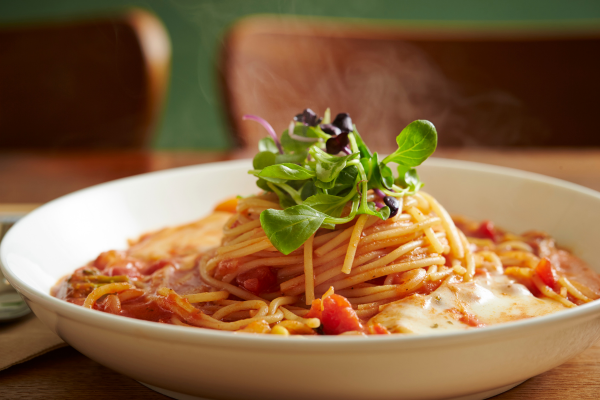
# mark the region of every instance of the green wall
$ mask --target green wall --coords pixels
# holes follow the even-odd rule
[[[570,20],[600,18],[600,0],[562,0],[506,0],[502,1],[472,0],[341,0],[330,1],[320,0],[277,1],[256,0],[35,0],[0,0],[0,23],[9,23],[87,15],[133,6],[147,9],[158,15],[164,23],[171,37],[173,54],[171,78],[168,103],[162,119],[162,125],[154,141],[155,148],[190,148],[221,149],[229,147],[231,143],[220,107],[220,102],[215,75],[215,62],[223,34],[234,21],[249,14],[270,13],[380,19],[450,21]]]

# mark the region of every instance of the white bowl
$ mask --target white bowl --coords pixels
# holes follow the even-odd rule
[[[49,296],[49,290],[58,279],[108,249],[126,248],[126,240],[149,230],[193,220],[207,214],[218,201],[229,196],[256,192],[253,178],[248,176],[250,161],[237,161],[157,172],[103,184],[62,197],[32,212],[12,228],[3,241],[0,253],[5,276],[23,296],[33,311],[46,325],[77,350],[102,364],[174,397],[192,399],[188,395],[219,399],[394,399],[485,398],[509,389],[527,379],[557,366],[589,347],[600,338],[600,301],[547,316],[462,332],[424,336],[332,337],[276,337],[268,335],[245,335],[168,325],[120,317],[76,306]],[[600,235],[600,193],[576,185],[530,173],[473,163],[436,159],[430,159],[419,170],[426,187],[449,211],[480,219],[491,219],[498,225],[515,232],[536,228],[548,232],[599,271],[597,242]]]

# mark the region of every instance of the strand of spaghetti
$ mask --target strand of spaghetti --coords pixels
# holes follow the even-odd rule
[[[333,283],[334,289],[343,289],[359,283],[394,273],[402,272],[417,268],[427,267],[431,265],[443,265],[445,262],[445,258],[440,256],[430,257],[418,260],[394,264],[372,270],[367,271],[357,275],[348,277],[339,281]]]
[[[313,248],[317,248],[336,237],[344,231],[342,230],[338,230],[334,231],[328,232],[327,233],[319,235],[320,236],[315,236],[313,243]]]
[[[217,254],[221,255],[230,252],[237,250],[262,241],[266,238],[264,237],[260,237],[258,238],[250,239],[239,243],[227,245],[228,246],[222,246],[218,248],[217,249]]]
[[[258,313],[253,317],[264,316],[268,314],[268,305],[265,301],[252,300],[244,301],[236,304],[232,304],[224,307],[215,312],[211,317],[217,320],[221,320],[228,315],[235,312],[240,311],[254,310],[258,310]]]
[[[282,296],[284,297],[280,297],[276,298],[270,302],[268,310],[268,315],[273,315],[277,310],[280,306],[293,304],[297,302],[298,298],[294,296]]]
[[[395,285],[380,285],[382,286],[364,287],[366,288],[345,289],[337,291],[337,294],[341,295],[348,298],[353,297],[359,297],[374,294],[385,291],[392,290],[397,286]]]
[[[263,227],[258,227],[260,228],[255,228],[251,230],[236,237],[224,238],[223,245],[231,245],[239,243],[247,240],[266,236],[266,234],[262,228]]]
[[[225,291],[218,291],[214,292],[208,292],[192,294],[184,295],[182,297],[187,299],[191,303],[209,302],[214,301],[227,299],[229,292]]]
[[[394,229],[376,233],[368,236],[362,239],[361,243],[366,245],[372,242],[379,241],[395,237],[402,236],[412,233],[421,231],[426,228],[428,228],[440,223],[440,218],[436,217],[432,217],[424,221],[413,224],[399,228]]]
[[[268,248],[272,247],[271,243],[268,238],[264,237],[259,242],[251,244],[243,248],[239,249],[223,254],[221,254],[213,258],[208,262],[207,267],[210,270],[214,269],[218,264],[221,261],[228,259],[233,259],[238,258],[249,255]]]
[[[135,288],[132,284],[124,282],[120,282],[118,283],[112,283],[100,286],[93,290],[86,298],[83,304],[83,307],[91,309],[97,300],[101,297],[107,294],[118,293],[122,292],[126,290]]]
[[[362,319],[366,319],[370,318],[375,315],[379,312],[379,308],[377,307],[374,307],[370,308],[361,310],[357,310],[355,311],[358,317]]]
[[[353,228],[352,234],[348,245],[345,259],[341,271],[346,274],[350,273],[358,245],[361,239],[362,231],[369,216],[368,214],[362,214],[358,219],[356,223]]]
[[[467,282],[472,280],[474,275],[476,266],[475,263],[474,256],[472,252],[465,236],[462,231],[459,231],[459,238],[464,246],[464,256],[466,272],[463,276],[464,281]]]
[[[199,271],[203,281],[208,284],[218,289],[226,291],[233,295],[245,300],[262,300],[261,298],[251,293],[236,286],[218,280],[209,275],[207,268],[208,265],[206,261],[206,256],[201,261],[199,267]]]
[[[344,230],[328,242],[323,245],[315,250],[314,252],[317,257],[321,257],[342,244],[351,237],[354,227],[349,227]]]
[[[358,305],[367,304],[376,301],[390,298],[398,296],[397,291],[394,289],[388,290],[374,294],[366,296],[351,298],[346,298],[350,303],[354,305]]]
[[[341,274],[339,267],[341,264],[341,257],[340,259],[332,260],[331,263],[327,264],[315,269],[315,285],[319,285],[336,276]],[[304,288],[303,284],[306,276],[302,275],[284,282],[280,285],[281,290],[290,295],[298,295],[302,293]],[[353,267],[359,266],[383,254],[383,251],[367,253],[358,257],[354,260]]]
[[[281,256],[277,257],[269,257],[261,258],[239,265],[236,275],[242,274],[247,271],[260,266],[280,267],[284,267],[299,263],[303,261],[304,257],[302,256]]]
[[[408,214],[397,214],[393,219],[381,222],[363,230],[364,235],[368,236],[374,233],[387,230],[396,229],[403,226],[408,226],[412,217]]]
[[[429,213],[431,207],[428,201],[419,193],[414,193],[413,197],[417,202],[417,207],[425,213]]]
[[[437,281],[445,278],[450,275],[453,271],[453,269],[444,267],[445,266],[441,266],[438,272],[432,273],[433,274],[428,274],[428,280],[432,282],[436,282]]]
[[[309,313],[310,310],[306,309],[299,309],[295,308],[293,309],[287,308],[287,310],[297,316],[301,316],[300,317],[304,316]]]
[[[511,240],[500,243],[496,246],[496,250],[501,251],[515,249],[520,250],[531,253],[534,251],[530,245],[522,241],[512,240]]]
[[[359,255],[353,263],[353,268],[364,264],[387,253],[385,250],[377,250],[371,252]],[[343,259],[342,256],[318,267],[314,268],[314,274],[317,276],[325,271],[329,270],[342,264]],[[287,290],[292,287],[304,283],[304,275],[296,276],[284,282]],[[303,265],[299,265],[283,268],[288,270],[286,271],[287,275],[296,275],[303,272]],[[286,276],[286,274],[277,275],[281,278]],[[338,268],[336,275],[342,273]]]
[[[402,256],[410,252],[419,247],[424,245],[424,239],[416,240],[407,243],[402,245],[396,249],[385,256],[373,262],[364,265],[357,268],[353,271],[352,275],[354,275],[370,270],[386,265],[396,260]]]
[[[254,317],[233,322],[223,322],[215,319],[205,314],[201,311],[192,306],[189,302],[178,295],[170,289],[166,297],[162,295],[157,296],[156,302],[163,308],[171,311],[188,323],[192,325],[208,328],[222,330],[234,331],[246,326],[255,321],[264,321],[268,323],[277,323],[283,319],[283,312],[279,311],[274,315],[270,316],[266,316]]]
[[[421,268],[417,268],[406,272],[402,277],[403,281],[400,285],[395,285],[392,290],[357,298],[348,299],[351,304],[364,304],[381,301],[387,299],[406,296],[421,288],[427,276],[427,274],[425,270]]]
[[[439,240],[435,235],[432,228],[430,227],[424,229],[425,234],[433,247],[436,253],[441,254],[443,253],[443,246]],[[420,210],[414,207],[410,207],[407,211],[417,222],[423,222],[426,218]]]
[[[313,243],[314,235],[311,235],[304,244],[304,266],[305,288],[306,305],[311,305],[314,299],[314,284],[313,257]]]
[[[198,328],[196,327],[188,324],[182,321],[181,320],[181,319],[174,315],[171,318],[171,323],[175,325],[183,326],[193,328]]]
[[[440,217],[442,225],[447,234],[448,239],[452,253],[457,258],[462,259],[465,254],[465,248],[459,236],[459,232],[447,211],[430,195],[424,192],[419,192],[430,204],[431,208],[438,217]]]
[[[489,251],[480,251],[476,253],[475,252],[474,257],[478,257],[477,256],[481,257],[482,261],[491,263],[497,272],[501,274],[504,272],[502,262],[496,253]]]
[[[142,290],[138,289],[129,289],[131,290],[126,290],[119,293],[118,296],[121,303],[125,302],[129,300],[137,298],[145,294],[146,293]]]
[[[320,320],[317,318],[303,318],[295,314],[295,312],[291,311],[284,307],[278,308],[283,312],[286,319],[300,322],[306,325],[311,328],[318,328],[320,325]],[[310,310],[301,310],[306,311],[305,314]]]
[[[551,288],[544,284],[538,276],[534,275],[532,278],[532,280],[535,285],[540,291],[543,295],[557,301],[570,308],[576,307],[576,305],[567,299],[554,292]]]
[[[504,266],[505,265],[520,265],[525,261],[526,266],[533,269],[539,264],[540,259],[533,254],[522,251],[509,251],[500,253],[499,256]]]
[[[224,235],[227,236],[236,236],[261,226],[260,220],[254,220],[233,228],[226,230],[224,230]]]
[[[578,290],[578,289],[573,286],[569,280],[565,277],[561,277],[558,281],[561,285],[563,285],[572,296],[580,300],[586,302],[588,302],[593,301]]]
[[[283,327],[289,331],[293,334],[315,334],[315,331],[305,324],[299,321],[293,320],[284,320],[279,322],[277,326]]]

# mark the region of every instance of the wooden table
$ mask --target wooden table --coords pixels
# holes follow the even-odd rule
[[[0,153],[0,203],[36,203],[45,202],[75,190],[114,179],[137,174],[169,168],[243,157],[243,153],[227,153],[123,151],[116,152],[60,153]],[[108,369],[82,355],[69,346],[52,352],[0,372],[0,397],[8,399],[45,399],[49,398],[72,399],[92,398],[97,399],[157,399],[165,397],[148,389],[131,379]],[[482,162],[527,170],[567,180],[600,191],[600,149],[584,150],[516,150],[445,149],[437,151],[436,156],[440,157]],[[500,395],[494,399],[600,399],[600,342],[563,365],[529,380],[508,392]]]

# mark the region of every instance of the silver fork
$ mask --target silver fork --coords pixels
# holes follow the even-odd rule
[[[17,319],[28,314],[31,311],[25,302],[21,297],[5,278],[0,270],[0,323]],[[0,243],[7,232],[20,218],[21,218],[26,214],[9,214],[1,215],[0,213]]]

